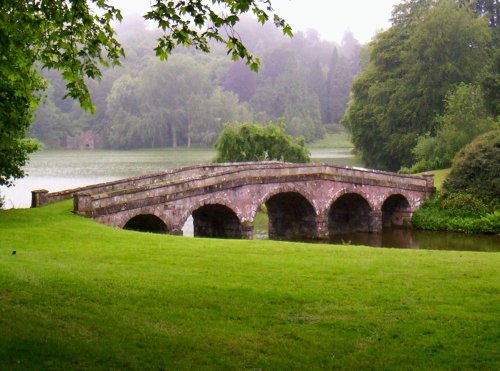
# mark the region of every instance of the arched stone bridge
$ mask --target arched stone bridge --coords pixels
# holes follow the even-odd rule
[[[193,216],[194,236],[252,239],[254,221],[258,210],[265,204],[269,217],[269,237],[283,239],[308,238],[328,238],[331,234],[355,231],[372,232],[381,230],[385,226],[401,226],[409,223],[413,212],[434,192],[433,175],[411,176],[386,172],[320,164],[296,164],[276,162],[255,162],[196,166],[49,194],[46,190],[33,191],[33,207],[73,196],[75,212],[114,227],[179,234],[188,217]]]

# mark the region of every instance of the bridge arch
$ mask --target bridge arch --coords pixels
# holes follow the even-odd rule
[[[205,204],[194,210],[192,214],[193,220],[193,229],[194,237],[230,238],[237,239],[243,238],[242,225],[236,213],[230,207],[216,203],[211,203],[209,204]]]
[[[165,234],[169,232],[169,229],[166,223],[159,217],[153,214],[149,213],[140,213],[130,218],[124,225],[123,229],[138,231],[143,232],[157,233],[161,233]]]
[[[412,212],[412,208],[409,201],[407,197],[400,193],[389,195],[384,201],[381,208],[382,212],[382,226],[385,228],[396,227],[400,227],[408,225],[411,221]]]
[[[282,186],[273,190],[260,199],[255,208],[253,215],[253,219],[255,219],[255,215],[259,206],[265,204],[267,209],[268,217],[268,234],[270,239],[283,239],[287,240],[294,239],[312,239],[316,237],[317,221],[317,214],[314,206],[309,197],[304,195],[303,191],[294,187]]]
[[[351,190],[343,190],[336,195],[331,204],[328,211],[328,230],[330,235],[353,232],[369,232],[373,231],[373,227],[376,223],[374,210],[367,197],[362,192]]]
[[[184,225],[191,215],[193,219],[193,233],[194,237],[234,238],[239,239],[243,237],[241,217],[233,207],[233,205],[226,199],[219,197],[213,198],[206,198],[194,203],[182,214],[180,226]]]
[[[379,209],[376,204],[376,203],[372,198],[369,193],[362,189],[358,189],[354,187],[351,186],[340,190],[334,193],[328,206],[327,210],[330,210],[332,206],[338,199],[347,194],[357,194],[365,200],[369,205],[372,211],[373,210],[377,210]]]
[[[291,185],[287,184],[280,184],[273,188],[269,191],[261,195],[256,200],[253,204],[251,215],[253,221],[257,212],[260,206],[266,203],[272,197],[282,193],[296,193],[302,196],[313,208],[316,215],[318,214],[317,209],[313,200],[315,200],[315,195],[308,190],[308,188],[299,184],[295,184]]]

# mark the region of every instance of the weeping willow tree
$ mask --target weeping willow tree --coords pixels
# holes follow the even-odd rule
[[[284,132],[284,126],[271,123],[267,125],[245,123],[240,125],[234,124],[226,124],[223,130],[215,144],[217,154],[215,162],[233,162],[266,161],[274,160],[298,163],[310,162],[310,154],[306,147],[304,138],[300,138],[296,139]]]

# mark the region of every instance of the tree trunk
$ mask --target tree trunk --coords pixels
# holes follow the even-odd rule
[[[172,144],[173,148],[177,148],[177,132],[176,128],[172,127]]]

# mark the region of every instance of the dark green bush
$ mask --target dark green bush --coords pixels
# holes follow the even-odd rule
[[[500,129],[496,129],[480,136],[458,153],[454,160],[451,172],[443,184],[443,190],[444,194],[458,193],[466,193],[474,195],[488,205],[493,211],[498,209],[500,196]]]
[[[488,212],[486,205],[480,200],[469,194],[454,194],[452,195],[442,196],[438,195],[427,201],[413,214],[412,224],[415,228],[427,230],[431,230],[452,231],[470,233],[500,233],[500,211]]]
[[[448,216],[455,217],[471,217],[476,218],[484,216],[489,212],[488,208],[482,200],[470,194],[464,193],[455,193],[451,194],[444,194],[439,200],[439,205]]]

